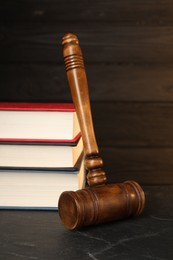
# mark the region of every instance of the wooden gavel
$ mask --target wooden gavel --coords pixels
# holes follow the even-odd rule
[[[107,180],[106,174],[102,168],[103,166],[103,162],[99,154],[99,150],[97,145],[93,126],[87,80],[84,65],[82,53],[77,36],[68,32],[62,40],[64,60],[67,74],[68,81],[70,86],[73,102],[75,106],[80,126],[84,149],[84,165],[87,172],[87,181],[88,185],[85,189],[81,189],[75,192],[73,191],[66,191],[62,193],[59,199],[58,207],[59,215],[63,223],[67,228],[72,230],[86,226],[99,224],[116,220],[132,216],[140,215],[144,208],[145,202],[145,196],[143,191],[139,184],[134,181],[127,181],[122,183],[110,184],[106,184]]]

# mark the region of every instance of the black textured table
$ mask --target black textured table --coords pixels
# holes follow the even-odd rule
[[[173,259],[173,186],[148,186],[143,188],[145,189],[147,202],[144,214],[140,217],[116,222],[95,227],[86,228],[79,231],[68,231],[62,225],[58,216],[57,212],[35,211],[0,211],[0,259],[6,260],[11,259],[39,259],[43,260],[60,259],[83,259],[97,259],[106,260],[110,259],[127,260],[132,260],[155,259],[153,260]]]

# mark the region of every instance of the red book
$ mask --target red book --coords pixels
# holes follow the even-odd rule
[[[0,142],[9,142],[50,143],[72,143],[77,142],[80,136],[80,130],[74,106],[71,102],[66,104],[62,103],[16,103],[0,102]]]

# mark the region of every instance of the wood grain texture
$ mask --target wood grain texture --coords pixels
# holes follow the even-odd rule
[[[64,102],[71,102],[71,97],[68,85],[66,78],[65,71],[63,64],[59,66],[52,64],[34,64],[1,64],[0,68],[2,73],[0,79],[1,90],[1,94],[0,101],[17,101],[22,102],[26,101],[31,102]]]
[[[135,180],[139,183],[143,185],[144,184],[154,185],[159,184],[168,185],[173,184],[173,175],[172,171],[173,167],[173,162],[172,158],[173,154],[173,149],[171,148],[119,148],[111,147],[104,148],[100,147],[100,153],[103,159],[104,163],[104,168],[108,177],[108,182],[121,182],[127,180]]]
[[[71,101],[62,58],[61,38],[64,33],[70,31],[77,34],[80,38],[81,46],[84,54],[97,139],[99,147],[104,151],[103,158],[108,174],[111,172],[111,177],[115,182],[118,175],[119,181],[123,175],[125,180],[131,177],[149,183],[162,183],[169,184],[173,177],[172,157],[173,137],[173,56],[173,5],[171,0],[148,0],[144,1],[134,0],[112,1],[97,0],[93,2],[86,0],[82,1],[76,0],[71,1],[63,0],[29,0],[21,1],[5,0],[0,7],[0,63],[1,75],[0,80],[1,92],[0,101],[56,102]],[[113,168],[117,166],[117,172],[112,173]]]
[[[96,129],[96,134],[98,142],[101,146],[116,147],[118,146],[123,147],[173,147],[173,136],[172,132],[173,126],[173,103],[120,103],[108,103],[100,103],[92,105],[93,111],[93,119],[95,123]]]
[[[173,65],[155,64],[145,64],[141,65],[127,64],[119,64],[113,63],[114,64],[97,63],[99,64],[86,63],[86,69],[89,86],[90,95],[92,102],[124,101],[147,102],[168,102],[173,101]],[[71,97],[66,78],[64,64],[30,64],[1,64],[0,67],[1,75],[0,79],[1,91],[1,95],[0,100],[21,100],[28,100],[32,101],[37,100],[46,101],[70,101]]]
[[[115,22],[118,24],[126,24],[141,25],[143,26],[147,24],[151,25],[158,25],[173,24],[173,17],[172,0],[147,0],[144,2],[137,0],[131,0],[117,1],[109,0],[105,1],[101,0],[97,0],[93,2],[85,0],[81,1],[76,0],[70,1],[58,0],[36,0],[38,1],[30,0],[26,0],[24,1],[16,0],[14,4],[14,0],[5,0],[1,5],[0,16],[0,20],[7,21],[16,22],[23,22],[32,21],[36,22],[41,21],[48,22],[52,21],[53,22],[64,22],[68,21],[75,22],[77,21],[82,22],[94,21],[101,22]]]
[[[86,63],[90,62],[95,63],[110,63],[114,62],[118,63],[135,64],[147,63],[152,64],[158,63],[165,64],[169,64],[173,62],[172,42],[173,42],[173,27],[169,26],[162,26],[158,27],[150,26],[146,27],[130,26],[118,26],[115,24],[109,24],[105,23],[101,24],[87,23],[85,25],[78,23],[55,24],[29,23],[24,24],[8,24],[1,27],[0,30],[1,43],[0,48],[1,63],[7,63],[22,62],[26,63],[30,62],[34,63],[39,62],[49,62],[53,63],[62,62],[62,52],[61,47],[57,45],[65,31],[70,31],[80,36],[81,44],[85,58]]]

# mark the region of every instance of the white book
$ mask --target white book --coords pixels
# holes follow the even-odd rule
[[[82,138],[79,138],[77,142],[72,144],[68,143],[62,145],[55,143],[0,143],[0,167],[15,167],[20,168],[18,167],[25,168],[70,168],[75,167],[81,154],[83,150],[83,145]]]
[[[82,159],[81,165],[79,171],[48,171],[44,170],[40,171],[30,170],[25,171],[21,170],[0,170],[0,209],[46,209],[50,210],[53,209],[57,209],[59,196],[62,192],[67,190],[74,191],[85,187],[85,177],[84,164]]]

